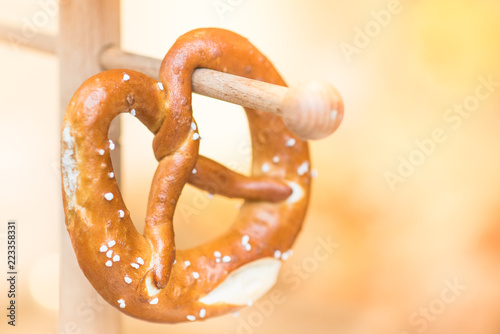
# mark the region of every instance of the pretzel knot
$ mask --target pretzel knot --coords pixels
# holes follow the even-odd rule
[[[288,131],[279,117],[256,110],[246,109],[251,134],[253,159],[251,176],[243,176],[205,157],[197,155],[200,138],[191,108],[191,75],[196,68],[203,67],[281,85],[286,85],[270,62],[244,38],[228,31],[217,29],[199,29],[188,33],[177,40],[162,62],[159,82],[143,74],[130,70],[115,70],[103,72],[89,79],[77,90],[67,108],[62,127],[62,186],[66,225],[81,269],[94,287],[108,302],[127,314],[146,320],[160,322],[192,321],[231,312],[260,298],[275,284],[282,263],[291,253],[290,249],[301,227],[308,203],[310,182],[308,145]],[[119,113],[128,113],[136,117],[154,134],[153,149],[159,164],[151,185],[144,235],[137,232],[121,196],[111,163],[110,152],[116,145],[106,137],[111,122]],[[182,189],[186,183],[215,194],[246,199],[238,216],[230,229],[216,239],[191,249],[175,251],[172,219]]]

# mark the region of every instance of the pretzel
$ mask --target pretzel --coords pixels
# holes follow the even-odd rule
[[[126,314],[149,321],[171,323],[204,319],[234,311],[257,300],[275,284],[282,263],[291,253],[291,248],[301,228],[309,200],[311,179],[308,143],[287,130],[281,117],[257,110],[245,109],[249,123],[253,152],[251,176],[245,176],[232,171],[212,160],[198,155],[200,138],[197,125],[192,116],[191,97],[191,77],[195,69],[203,67],[284,86],[284,82],[270,62],[244,38],[234,33],[219,29],[198,29],[181,36],[169,51],[162,62],[159,82],[139,72],[119,69],[102,72],[86,80],[76,92],[67,107],[62,126],[62,146],[61,161],[63,200],[66,224],[80,268],[98,293],[108,302]],[[119,113],[128,113],[137,118],[154,134],[153,151],[159,163],[153,179],[148,203],[144,236],[137,231],[122,198],[112,167],[110,153],[116,145],[106,137],[111,122]],[[230,229],[214,240],[190,249],[176,251],[174,241],[173,214],[181,192],[186,183],[218,195],[245,199],[238,216]]]

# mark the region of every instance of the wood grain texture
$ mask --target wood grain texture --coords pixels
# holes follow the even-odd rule
[[[193,91],[199,94],[211,97],[244,106],[248,108],[265,111],[280,115],[282,108],[282,101],[288,90],[286,87],[280,86],[229,74],[205,69],[197,69],[192,76]]]

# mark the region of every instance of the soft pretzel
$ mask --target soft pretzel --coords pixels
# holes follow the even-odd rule
[[[198,156],[199,136],[197,124],[192,116],[191,99],[191,75],[196,68],[208,68],[284,86],[284,82],[270,62],[248,41],[235,33],[218,29],[200,29],[189,32],[178,39],[162,62],[159,82],[141,73],[130,70],[110,70],[91,77],[76,91],[66,111],[62,126],[62,187],[66,224],[80,267],[93,286],[104,299],[126,314],[146,320],[169,323],[202,319],[234,311],[260,298],[275,284],[282,261],[289,257],[291,247],[301,228],[309,200],[310,170],[308,144],[287,130],[280,117],[256,110],[246,109],[252,141],[253,159],[250,177],[240,175],[205,157]],[[153,144],[154,154],[159,162],[150,191],[144,235],[138,233],[131,219],[114,176],[110,155],[115,145],[107,136],[111,121],[120,113],[128,113],[136,117],[155,135]],[[245,198],[238,217],[230,229],[217,239],[190,249],[176,251],[172,219],[179,196],[186,182],[217,195]]]

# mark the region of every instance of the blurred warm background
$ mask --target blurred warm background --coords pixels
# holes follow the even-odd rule
[[[317,171],[309,213],[292,258],[287,261],[276,289],[284,293],[282,301],[269,303],[269,298],[238,313],[203,322],[177,325],[152,324],[122,316],[122,333],[249,333],[436,334],[495,334],[500,332],[500,192],[500,44],[500,2],[492,0],[358,0],[354,1],[324,0],[302,1],[122,0],[122,47],[129,51],[161,59],[176,38],[190,29],[207,26],[225,27],[246,36],[273,61],[290,85],[304,78],[324,78],[335,84],[345,98],[346,116],[338,132],[326,140],[311,142],[313,166]],[[17,219],[19,247],[18,325],[10,328],[2,311],[0,333],[58,333],[58,262],[62,213],[58,164],[59,156],[58,60],[53,56],[0,41],[0,156],[0,266],[5,273],[7,219]],[[194,111],[203,139],[200,152],[241,171],[248,172],[249,158],[245,150],[248,140],[245,119],[239,107],[197,96],[194,101]],[[156,167],[151,148],[152,135],[136,120],[122,116],[122,188],[126,202],[138,227],[142,227],[150,181]],[[183,205],[195,207],[195,215],[176,214],[177,244],[182,248],[195,245],[222,232],[237,213],[237,201],[209,198],[188,186],[182,195]],[[38,13],[49,0],[0,0],[0,22],[18,26]],[[0,308],[5,311],[7,287],[4,274],[0,274]],[[57,34],[57,15],[39,30],[44,33]],[[334,246],[319,258],[315,250],[329,240]],[[82,321],[92,321],[100,307],[83,312]],[[231,10],[218,14],[215,5],[229,2]],[[236,126],[225,128],[218,121],[223,117]]]

